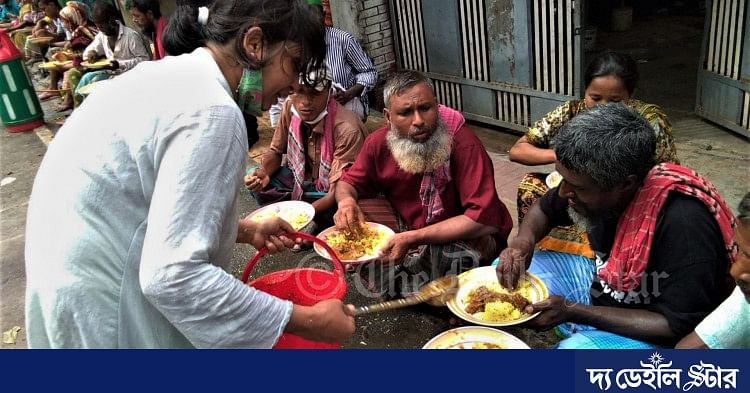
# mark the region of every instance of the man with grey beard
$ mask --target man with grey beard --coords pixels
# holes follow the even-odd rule
[[[520,277],[526,269],[540,278],[549,290],[549,298],[526,307],[527,314],[541,313],[527,323],[526,327],[543,330],[554,328],[564,339],[557,347],[581,349],[642,349],[673,345],[688,333],[730,294],[728,263],[734,259],[732,244],[734,217],[713,185],[690,169],[671,163],[656,164],[654,159],[655,135],[648,122],[623,104],[607,104],[591,108],[569,121],[555,138],[556,170],[564,177],[559,186],[550,190],[532,206],[520,227],[518,234],[500,254],[497,272],[500,283],[510,289],[515,288]],[[567,225],[576,222],[586,229],[596,261],[572,254],[535,250],[535,246],[554,226]]]
[[[355,162],[338,184],[335,193],[338,209],[334,219],[338,229],[356,231],[367,216],[373,221],[378,221],[363,208],[363,199],[381,196],[392,206],[393,215],[397,216],[401,230],[383,248],[379,262],[360,267],[360,272],[380,297],[389,298],[413,293],[428,281],[489,263],[500,249],[505,248],[512,223],[508,210],[499,199],[495,187],[493,166],[483,145],[466,125],[463,116],[455,110],[438,104],[431,81],[415,71],[403,71],[393,75],[384,87],[385,116],[387,125],[369,136]]]

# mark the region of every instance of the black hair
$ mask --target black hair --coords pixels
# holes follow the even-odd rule
[[[318,18],[322,21],[324,21],[326,15],[325,10],[322,4],[312,4],[314,5],[309,5],[312,10],[317,13]]]
[[[40,7],[42,7],[42,5],[45,5],[49,3],[53,3],[60,9],[62,8],[58,2],[59,1],[53,0],[38,0],[37,2],[37,6]]]
[[[635,90],[639,77],[637,65],[634,59],[629,55],[611,51],[605,51],[594,58],[585,70],[584,77],[585,87],[588,87],[591,82],[594,78],[606,76],[614,76],[621,80],[629,94],[632,96]]]
[[[305,0],[231,0],[209,1],[202,0],[192,1],[178,1],[177,8],[164,32],[163,43],[166,52],[172,55],[189,53],[210,41],[223,45],[235,40],[235,56],[239,62],[253,69],[260,69],[265,64],[248,58],[242,46],[242,38],[245,32],[254,26],[261,27],[265,44],[270,45],[286,41],[298,43],[301,47],[302,53],[297,66],[300,72],[307,64],[308,72],[317,69],[323,65],[326,51],[324,28],[319,16],[307,4]],[[204,26],[198,23],[198,8],[204,6],[209,8],[208,22]],[[305,84],[311,84],[306,76],[310,73],[305,71]]]
[[[100,1],[94,4],[91,20],[96,21],[105,21],[120,20],[120,13],[115,6],[111,3],[107,1]]]
[[[126,9],[129,10],[134,8],[141,12],[141,13],[145,14],[149,11],[151,11],[154,19],[159,19],[162,15],[160,9],[160,5],[158,0],[128,0],[126,4]]]

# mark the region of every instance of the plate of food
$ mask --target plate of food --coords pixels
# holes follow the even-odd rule
[[[386,226],[378,223],[370,222],[366,222],[361,225],[361,231],[356,232],[344,231],[331,227],[321,232],[317,237],[327,243],[336,253],[342,263],[355,264],[360,264],[372,261],[379,257],[381,249],[394,234],[393,230]],[[316,243],[314,246],[315,253],[327,259],[331,258],[324,249]]]
[[[97,69],[102,69],[107,68],[111,66],[111,62],[109,60],[103,59],[104,60],[99,60],[95,62],[87,62],[85,61],[81,63],[82,66],[88,69],[96,70]]]
[[[467,271],[459,275],[459,288],[454,297],[447,302],[448,308],[457,316],[469,322],[486,326],[510,326],[520,324],[536,317],[539,313],[528,315],[524,310],[527,305],[541,301],[548,297],[548,291],[542,280],[530,273],[525,273],[519,280],[517,289],[513,292],[509,291],[498,282],[495,267],[491,266],[486,266]]]
[[[71,61],[50,61],[52,62],[47,62],[39,64],[39,68],[50,70],[50,69],[54,69],[58,67],[72,66],[73,62]]]
[[[561,176],[559,172],[555,171],[546,176],[545,182],[548,188],[553,188],[558,187],[561,182],[563,179],[562,174]]]
[[[438,335],[433,338],[423,346],[423,349],[531,349],[528,345],[516,337],[506,332],[496,329],[480,326],[467,326],[449,330]]]
[[[44,37],[33,37],[28,39],[31,43],[39,45],[46,45],[50,43],[54,40],[54,37],[42,36]]]
[[[76,56],[74,52],[64,50],[56,53],[51,56],[52,60],[61,62],[68,61],[72,61],[72,59]]]
[[[302,229],[312,222],[315,215],[315,208],[309,203],[301,201],[284,201],[265,206],[257,210],[250,215],[249,219],[253,221],[259,221],[277,216],[287,222],[297,231]]]

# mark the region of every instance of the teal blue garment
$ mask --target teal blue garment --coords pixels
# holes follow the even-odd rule
[[[103,70],[98,71],[92,71],[84,74],[81,78],[75,90],[75,95],[81,96],[80,89],[89,84],[103,80],[109,79],[110,75],[109,71]]]
[[[7,0],[6,3],[10,6],[9,10],[13,15],[18,16],[20,12],[20,10],[22,6],[21,1],[17,0]]]
[[[695,332],[709,348],[716,349],[750,349],[750,305],[738,286],[732,293],[715,311],[710,314],[696,327]]]
[[[576,333],[558,344],[557,349],[652,349],[661,348],[652,344],[622,336],[609,332],[601,330],[588,330]]]
[[[17,0],[7,0],[6,3],[0,6],[0,20],[4,20],[8,18],[8,14],[11,14],[15,16],[18,16],[21,6]]]

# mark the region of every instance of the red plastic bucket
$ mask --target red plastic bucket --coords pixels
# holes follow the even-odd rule
[[[284,270],[267,274],[247,283],[251,271],[260,258],[268,252],[265,247],[259,250],[248,262],[241,277],[242,281],[259,290],[303,306],[311,306],[323,300],[336,299],[343,299],[347,289],[343,267],[337,255],[325,242],[313,236],[303,233],[294,233],[286,235],[291,238],[299,238],[317,243],[325,249],[332,257],[333,271],[311,268],[300,268]],[[295,335],[284,333],[273,349],[341,349],[341,344],[324,343],[307,340]]]

